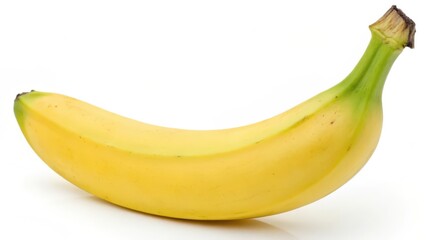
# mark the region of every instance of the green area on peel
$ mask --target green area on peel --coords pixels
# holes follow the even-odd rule
[[[45,95],[45,93],[36,91],[33,91],[29,92],[25,92],[17,95],[14,102],[14,113],[21,130],[23,130],[25,117],[25,105],[29,102],[37,98]]]
[[[25,92],[21,93],[16,96],[15,101],[22,100],[24,98],[26,100],[30,99],[34,99],[38,97],[46,95],[46,93],[45,92],[41,92],[33,90],[29,91],[31,92]]]
[[[14,111],[15,117],[22,131],[24,118],[24,113],[23,109],[22,102],[21,102],[17,99],[16,98],[14,105]]]
[[[335,86],[337,88],[341,88],[341,96],[346,96],[352,98],[355,104],[359,105],[359,104],[373,101],[381,103],[381,99],[384,85],[387,76],[394,62],[401,52],[403,48],[394,48],[394,46],[389,44],[376,32],[372,30],[372,37],[366,50],[359,62],[353,70],[342,82]]]

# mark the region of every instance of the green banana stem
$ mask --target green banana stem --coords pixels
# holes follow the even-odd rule
[[[381,100],[382,92],[386,78],[393,64],[396,59],[406,46],[412,48],[414,47],[415,23],[400,10],[396,6],[392,6],[385,14],[382,18],[370,26],[370,30],[372,35],[370,42],[364,54],[355,68],[339,86],[344,88],[346,93],[360,93],[365,98]]]
[[[371,40],[369,46],[366,51],[372,57],[369,59],[370,63],[367,68],[363,69],[363,73],[358,75],[358,78],[354,79],[352,91],[356,93],[364,94],[368,96],[373,99],[381,100],[384,84],[390,70],[393,64],[399,55],[402,51],[402,49],[395,49],[386,44],[383,44],[382,39],[373,32]],[[356,71],[357,69],[353,70]]]

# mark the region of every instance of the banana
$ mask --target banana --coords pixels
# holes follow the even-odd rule
[[[366,51],[352,72],[340,83],[285,112],[257,123],[228,129],[206,130],[175,129],[148,124],[120,116],[79,100],[59,94],[35,91],[18,94],[14,103],[15,116],[26,139],[33,149],[46,164],[65,179],[86,191],[109,202],[128,208],[146,213],[175,218],[205,220],[243,219],[271,215],[291,210],[313,202],[329,194],[344,184],[362,168],[374,151],[379,140],[382,123],[382,92],[385,81],[393,63],[405,47],[413,47],[415,23],[393,5],[387,13],[370,27],[372,36]]]

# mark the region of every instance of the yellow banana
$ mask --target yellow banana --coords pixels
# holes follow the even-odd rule
[[[208,220],[252,218],[285,212],[310,203],[327,195],[345,183],[359,171],[372,154],[379,140],[382,122],[381,94],[386,77],[392,65],[405,46],[413,47],[415,23],[394,6],[382,18],[370,26],[372,37],[367,49],[356,67],[342,82],[287,111],[271,118],[254,124],[229,129],[211,130],[188,130],[169,128],[147,124],[117,115],[76,99],[62,95],[35,91],[20,94],[16,97],[14,111],[21,130],[34,151],[57,173],[80,188],[109,202],[128,208],[152,214],[176,218]]]

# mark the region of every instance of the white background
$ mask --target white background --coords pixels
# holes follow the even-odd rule
[[[301,240],[334,239],[426,239],[425,226],[426,222],[425,125],[425,35],[426,19],[422,1],[278,1],[194,0],[164,1],[100,1],[86,0],[64,1],[36,1],[2,0],[0,4],[0,190],[0,239],[228,239],[297,239]],[[60,93],[72,96],[135,119],[166,126],[199,129],[223,128],[251,123],[272,116],[333,85],[345,77],[354,66],[364,51],[370,38],[368,26],[380,17],[392,4],[396,4],[417,23],[416,49],[405,49],[394,65],[386,83],[383,100],[385,116],[382,138],[374,155],[358,175],[334,193],[310,205],[287,213],[252,220],[217,222],[198,222],[167,219],[130,211],[104,202],[78,189],[54,173],[36,156],[22,136],[13,114],[13,101],[17,93],[33,89]]]

